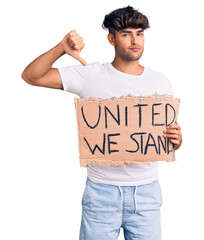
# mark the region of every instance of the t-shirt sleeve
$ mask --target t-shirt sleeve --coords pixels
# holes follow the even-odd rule
[[[80,64],[72,66],[68,66],[60,68],[57,68],[60,74],[64,91],[68,91],[68,92],[76,94],[80,96],[81,96],[81,93],[85,90],[88,85],[91,78],[91,75],[94,69],[95,64],[93,63],[85,65],[84,67],[82,64]]]
[[[161,85],[161,89],[163,90],[161,90],[164,94],[173,95],[174,95],[173,89],[171,81],[166,75],[162,74],[161,73],[162,80]]]
[[[174,93],[173,89],[172,84],[169,78],[165,76],[166,82],[165,83],[168,95],[169,94],[170,95],[174,95]]]

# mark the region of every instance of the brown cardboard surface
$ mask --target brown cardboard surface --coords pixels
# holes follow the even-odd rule
[[[77,98],[74,99],[76,113],[78,132],[79,153],[80,167],[88,167],[89,162],[102,166],[123,166],[130,163],[146,163],[158,161],[175,161],[175,150],[173,145],[169,140],[163,137],[163,130],[167,129],[165,127],[177,122],[180,99],[166,94],[160,95],[156,93],[154,95],[146,97],[142,96],[134,96],[130,94],[126,96],[107,98],[107,99],[91,97],[87,99]]]

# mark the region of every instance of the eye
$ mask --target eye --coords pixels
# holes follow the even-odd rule
[[[123,34],[123,36],[129,36],[129,34]]]

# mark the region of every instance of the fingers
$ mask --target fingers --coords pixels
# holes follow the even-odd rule
[[[65,36],[63,40],[63,45],[66,52],[68,54],[76,59],[83,65],[87,65],[86,61],[82,58],[79,54],[84,47],[85,45],[83,41],[83,38],[78,34],[76,30],[72,30],[66,35]]]
[[[167,129],[165,130],[164,131],[164,137],[173,138],[175,138],[176,139],[181,137],[181,132],[176,129]]]
[[[181,129],[178,123],[174,123],[176,124],[172,124],[165,129],[167,130],[164,130],[164,138],[169,138],[169,141],[176,145],[176,147],[180,146],[182,141],[182,138]]]
[[[76,31],[77,30],[74,30],[70,31],[67,35],[67,39],[70,47],[74,50],[82,51],[80,50],[86,45],[83,42],[83,38],[81,37],[80,36]]]
[[[167,127],[165,131],[164,129],[165,137],[174,138],[181,137],[181,129],[179,125],[180,124],[174,123],[176,124],[173,124]]]
[[[175,123],[170,125],[166,128],[169,129],[174,129],[181,130],[180,125],[177,123]]]
[[[82,65],[86,66],[87,64],[87,62],[79,55],[76,57],[75,57]]]
[[[180,141],[179,140],[171,139],[170,137],[169,141],[174,144],[176,145],[180,145]]]
[[[83,42],[83,38],[80,38],[71,40],[69,39],[68,41],[71,48],[76,50],[80,50],[81,52],[81,50],[85,45]]]
[[[79,61],[82,65],[86,66],[87,64],[87,62],[79,55],[79,51],[78,51],[74,53],[73,52],[72,56]]]

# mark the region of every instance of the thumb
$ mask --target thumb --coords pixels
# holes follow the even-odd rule
[[[78,54],[75,58],[83,65],[86,66],[87,64],[87,62],[79,55]]]

